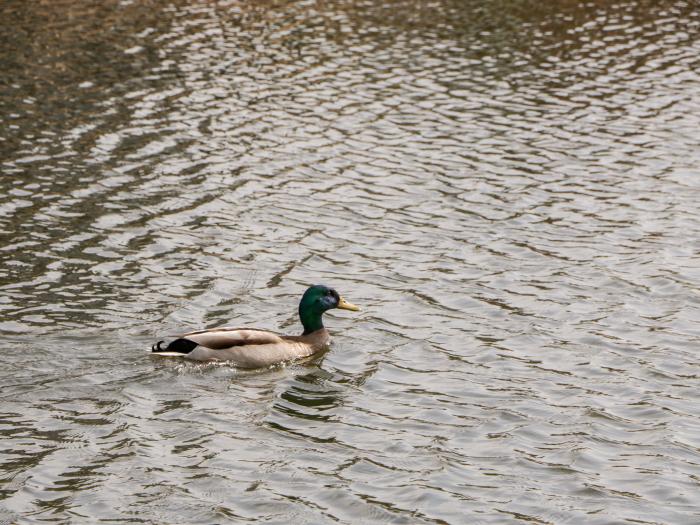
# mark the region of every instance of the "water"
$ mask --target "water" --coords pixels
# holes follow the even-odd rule
[[[3,351],[0,357],[0,523],[204,523],[697,524],[700,520],[699,312],[700,246],[700,12],[692,1],[523,2],[519,0],[407,2],[26,2],[11,0],[0,6],[0,299]],[[326,316],[335,340],[330,350],[312,361],[255,372],[151,358],[146,352],[158,336],[227,323],[297,333],[296,303],[308,283],[330,283],[364,311]]]

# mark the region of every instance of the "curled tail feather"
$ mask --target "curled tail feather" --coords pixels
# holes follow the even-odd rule
[[[165,347],[160,346],[165,342],[163,341],[159,341],[150,348],[153,353],[182,354],[184,355],[188,354],[198,346],[198,344],[185,338],[177,338]]]

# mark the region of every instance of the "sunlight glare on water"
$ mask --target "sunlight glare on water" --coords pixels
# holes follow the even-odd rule
[[[700,423],[698,347],[700,216],[700,12],[692,1],[413,1],[245,2],[8,0],[0,8],[0,234],[0,327],[3,343],[0,383],[0,523],[213,523],[688,524],[700,523]],[[153,358],[146,353],[164,335],[218,325],[250,326],[298,334],[297,303],[306,286],[327,282],[363,310],[327,314],[332,348],[310,361],[255,371]]]

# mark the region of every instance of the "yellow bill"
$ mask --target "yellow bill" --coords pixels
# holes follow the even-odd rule
[[[342,297],[340,297],[339,300],[337,308],[342,309],[353,311],[359,311],[360,309],[359,307],[347,301]]]

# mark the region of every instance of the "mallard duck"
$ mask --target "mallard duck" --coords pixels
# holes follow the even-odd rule
[[[322,314],[333,308],[356,311],[360,308],[344,300],[336,290],[323,285],[314,285],[307,289],[300,302],[298,310],[300,319],[304,329],[303,334],[298,336],[283,336],[270,331],[257,329],[221,327],[188,333],[176,338],[165,347],[161,347],[163,340],[155,344],[151,348],[153,355],[182,357],[197,361],[228,361],[242,368],[257,368],[269,366],[281,362],[309,356],[326,347],[330,341],[330,334],[323,325]]]

